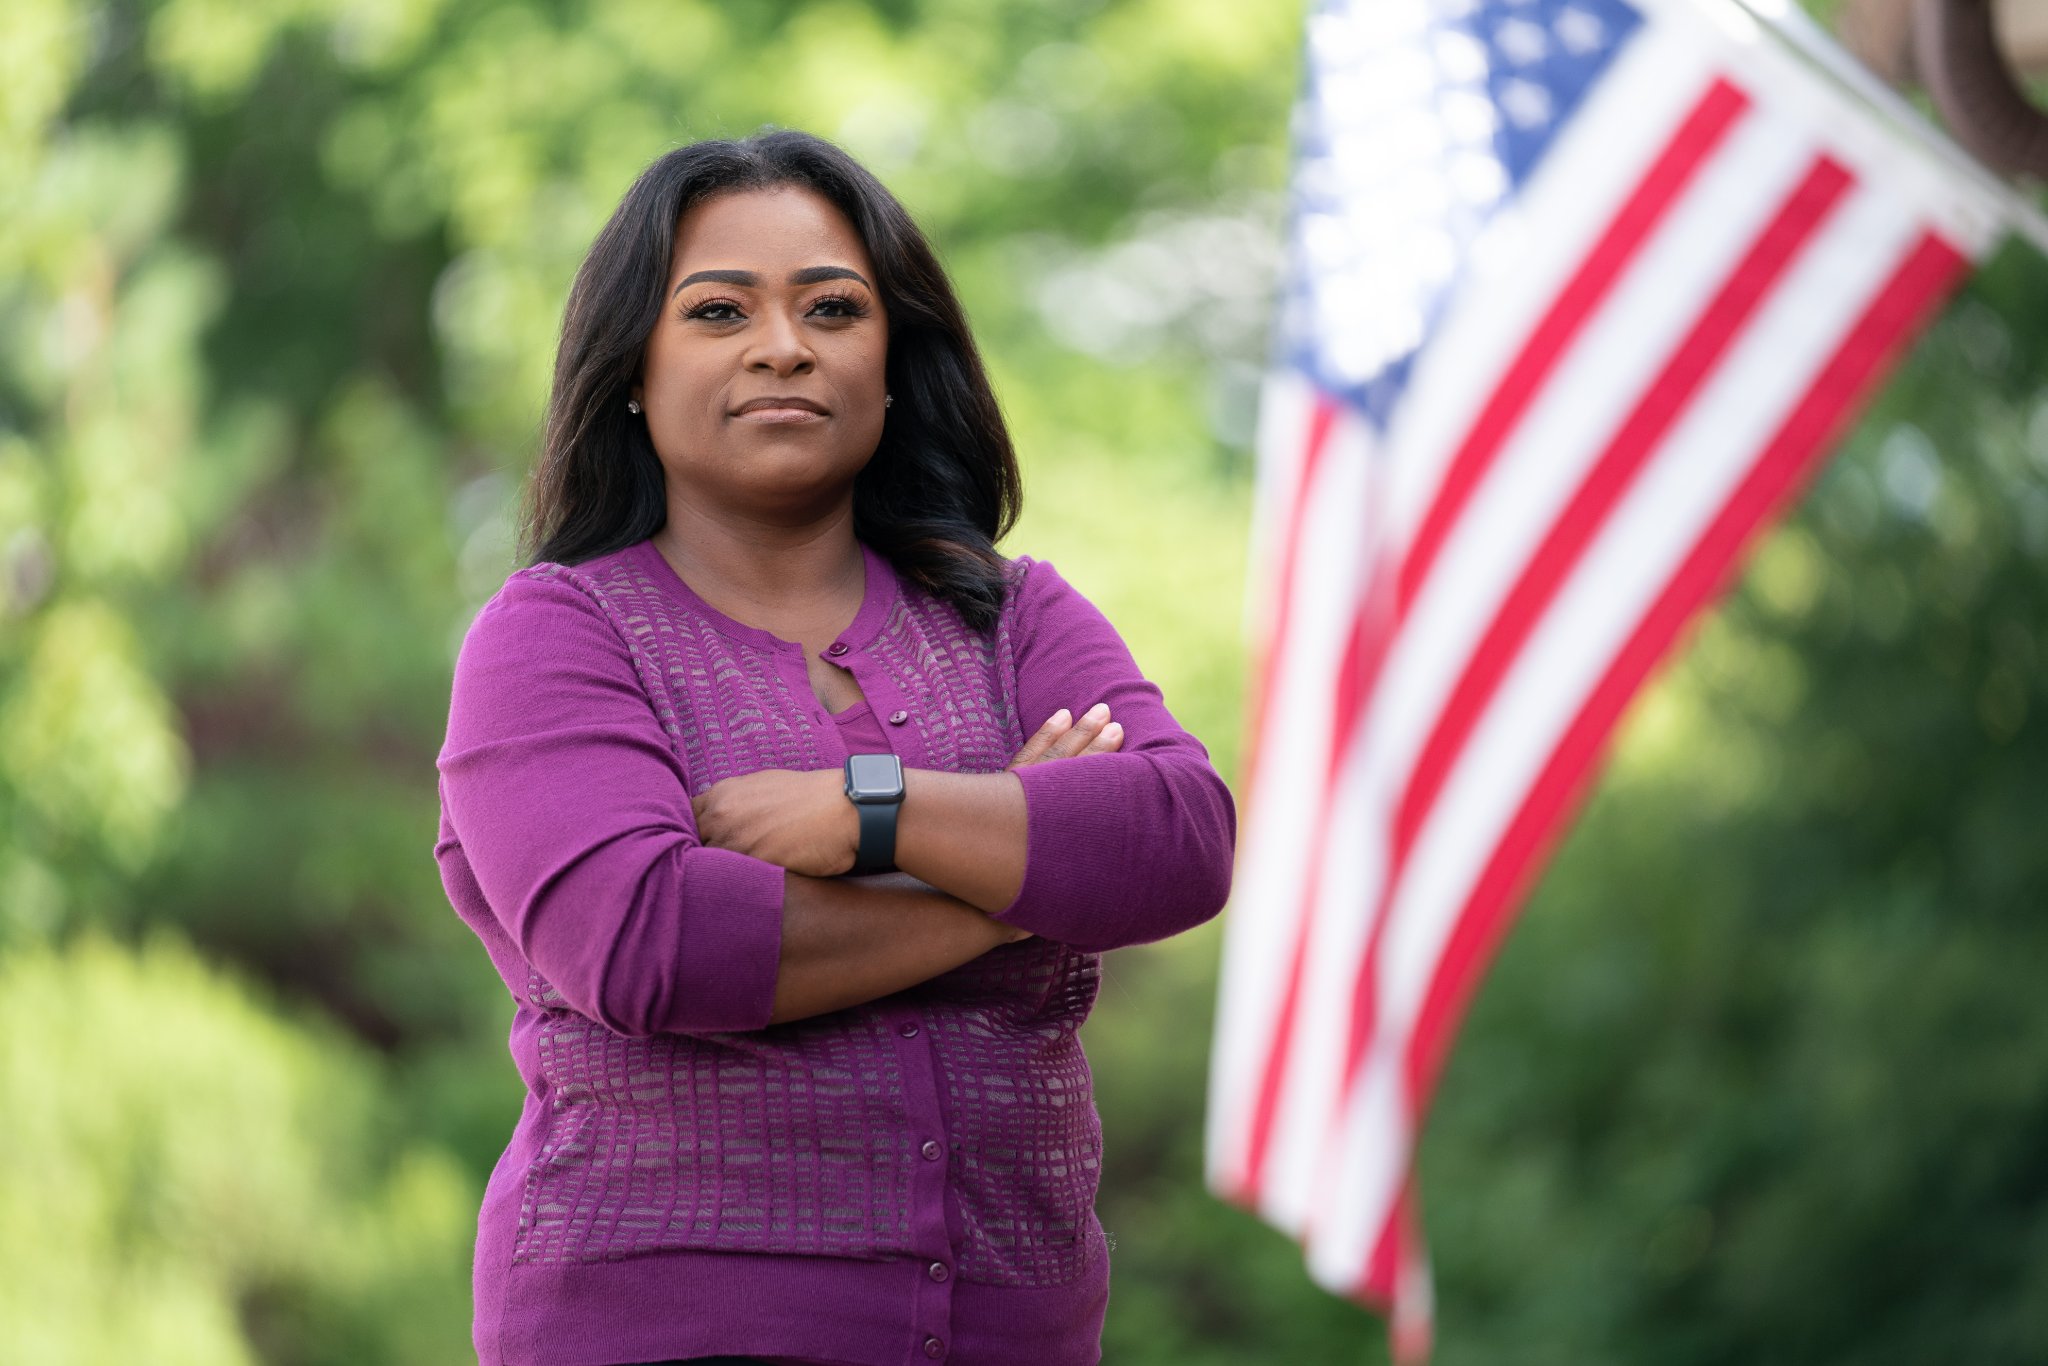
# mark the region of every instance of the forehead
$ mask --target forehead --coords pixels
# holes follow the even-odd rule
[[[720,194],[688,209],[679,222],[671,262],[670,279],[701,269],[749,270],[762,274],[767,284],[796,269],[819,264],[853,267],[869,280],[875,278],[869,256],[851,221],[826,199],[805,187],[784,186]]]

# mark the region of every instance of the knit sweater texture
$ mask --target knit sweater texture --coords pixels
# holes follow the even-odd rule
[[[981,633],[866,547],[863,604],[824,657],[853,673],[867,712],[829,715],[810,689],[802,647],[726,617],[694,594],[649,540],[572,567],[547,562],[515,572],[472,622],[457,661],[440,781],[439,867],[453,907],[481,939],[513,1000],[510,1052],[527,1091],[518,1124],[487,1186],[477,1228],[474,1338],[480,1362],[510,1366],[595,1366],[734,1352],[794,1364],[1060,1366],[1097,1362],[1110,1272],[1094,1204],[1101,1161],[1100,1127],[1078,1031],[1096,996],[1101,951],[1173,935],[1217,913],[1229,890],[1235,810],[1202,745],[1176,723],[1109,623],[1047,563],[1013,559],[999,625]],[[1000,917],[1033,933],[897,995],[809,1019],[771,1025],[785,881],[780,867],[698,841],[689,800],[719,780],[763,769],[838,769],[852,744],[885,743],[910,768],[996,773],[1051,713],[1104,701],[1126,731],[1122,750],[1023,767],[1028,843],[1023,887]]]

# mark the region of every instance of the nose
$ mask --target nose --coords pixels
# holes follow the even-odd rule
[[[805,373],[815,367],[815,355],[807,343],[798,320],[781,309],[769,308],[757,315],[757,324],[745,357],[746,368],[753,372],[787,376]]]

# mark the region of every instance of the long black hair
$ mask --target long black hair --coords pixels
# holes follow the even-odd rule
[[[816,192],[846,215],[867,248],[889,324],[886,379],[894,400],[874,455],[855,481],[854,532],[909,578],[950,603],[976,628],[990,628],[1003,602],[1004,564],[994,545],[1017,518],[1022,488],[1012,443],[953,288],[923,234],[897,199],[850,155],[822,138],[778,129],[740,140],[706,140],[668,152],[643,171],[595,240],[575,278],[566,307],[541,451],[531,476],[521,541],[524,561],[574,564],[624,547],[661,531],[667,519],[663,472],[643,420],[628,413],[626,401],[641,372],[647,340],[658,320],[677,227],[686,210],[718,194],[795,185]]]

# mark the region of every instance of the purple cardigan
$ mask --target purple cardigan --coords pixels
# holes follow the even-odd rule
[[[474,1337],[480,1361],[508,1366],[590,1366],[733,1352],[793,1362],[1053,1366],[1097,1361],[1109,1266],[1094,1212],[1101,1134],[1077,1030],[1096,996],[1099,951],[1169,936],[1215,915],[1228,894],[1235,815],[1227,788],[1100,613],[1043,562],[1013,560],[1000,625],[981,634],[867,548],[864,604],[826,655],[851,671],[906,767],[997,772],[1049,714],[1106,700],[1127,734],[1121,751],[1020,769],[1029,828],[1024,885],[1002,917],[1035,933],[912,989],[832,1014],[771,1026],[784,872],[770,863],[698,843],[689,798],[722,778],[766,768],[838,768],[846,743],[808,686],[802,648],[711,609],[646,541],[574,567],[546,563],[516,572],[474,620],[458,658],[441,773],[440,870],[453,906],[482,940],[516,1004],[509,1047],[527,1091],[522,1117],[486,1188],[476,1249]]]

